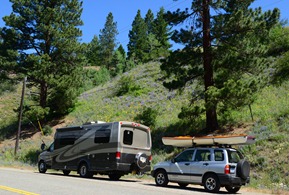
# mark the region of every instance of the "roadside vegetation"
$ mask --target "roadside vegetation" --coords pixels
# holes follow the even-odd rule
[[[77,0],[46,1],[41,4],[37,0],[21,1],[11,0],[14,13],[3,18],[6,26],[0,29],[0,166],[36,166],[41,143],[51,144],[55,128],[70,125],[79,125],[91,121],[135,121],[151,127],[153,142],[153,163],[172,158],[180,149],[162,145],[161,138],[165,136],[223,134],[250,134],[256,136],[256,144],[239,148],[251,162],[251,186],[257,188],[289,191],[289,124],[289,73],[289,29],[285,27],[286,22],[280,20],[280,11],[276,9],[263,12],[261,8],[251,9],[252,0],[236,1],[200,1],[192,0],[191,6],[186,10],[166,11],[162,7],[155,16],[149,9],[143,18],[141,11],[137,11],[128,34],[129,40],[127,51],[116,40],[118,29],[112,13],[108,14],[105,24],[99,35],[95,35],[89,44],[78,42],[81,36],[81,24],[82,2]],[[14,155],[15,134],[18,128],[22,82],[27,77],[26,91],[24,98],[21,139],[18,153]],[[171,50],[171,40],[178,44],[183,45],[183,49]],[[180,24],[191,24],[182,26],[177,30],[173,30]]]
[[[158,81],[162,74],[159,67],[161,63],[155,62],[140,65],[138,68],[133,69],[122,76],[117,77],[106,83],[83,93],[79,96],[78,103],[72,112],[62,119],[62,126],[71,125],[79,125],[85,122],[98,120],[103,121],[120,121],[122,120],[143,122],[145,124],[150,124],[153,141],[153,164],[165,160],[170,159],[181,150],[175,148],[163,145],[161,141],[161,136],[190,135],[194,136],[200,134],[204,120],[193,123],[178,117],[181,111],[183,106],[189,105],[188,97],[195,89],[194,85],[189,86],[180,94],[178,90],[170,91],[163,87],[162,83]],[[289,155],[289,140],[288,136],[289,126],[289,108],[288,93],[289,83],[287,82],[279,86],[267,86],[257,95],[255,103],[251,105],[253,116],[253,121],[248,107],[238,111],[230,112],[230,124],[225,128],[226,133],[231,134],[245,133],[256,136],[257,140],[256,144],[242,147],[241,150],[249,160],[252,168],[251,175],[252,180],[250,186],[259,189],[271,189],[288,190],[287,186],[289,185],[288,174],[289,166],[288,161]],[[6,140],[1,142],[0,165],[3,166],[30,167],[36,169],[37,159],[37,155],[41,152],[40,147],[42,140],[48,145],[53,140],[53,133],[48,125],[43,129],[47,135],[43,136],[36,124],[26,126],[31,131],[28,133],[25,128],[22,136],[29,139],[22,139],[20,143],[20,149],[16,158],[14,156],[15,137],[12,133]],[[19,95],[22,92],[19,90],[14,92],[8,92],[1,96],[1,102],[5,107],[0,111],[10,110],[18,105],[20,100]],[[137,87],[127,87],[127,90],[123,90],[122,81],[123,77],[132,79],[124,85],[139,86]],[[18,115],[13,112],[5,113],[6,121],[10,121]],[[9,129],[6,123],[0,123],[2,131]],[[16,120],[14,122],[14,133],[17,128]],[[119,96],[119,90],[123,92]],[[51,127],[55,128],[51,122]]]

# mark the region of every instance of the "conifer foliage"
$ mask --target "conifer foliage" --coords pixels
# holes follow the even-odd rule
[[[251,104],[254,100],[254,94],[260,86],[262,80],[259,79],[264,68],[268,65],[268,61],[266,57],[268,50],[268,35],[271,29],[279,22],[279,9],[270,10],[266,12],[262,12],[261,8],[251,9],[249,7],[254,0],[246,0],[242,1],[234,0],[229,1],[221,0],[217,1],[203,0],[193,0],[190,8],[183,11],[167,12],[166,17],[172,26],[188,21],[191,26],[174,32],[172,39],[177,43],[185,45],[183,49],[172,52],[168,59],[162,64],[161,68],[167,72],[167,77],[171,79],[170,82],[164,83],[167,88],[179,88],[183,87],[188,83],[197,80],[204,85],[202,92],[198,94],[194,94],[193,101],[192,111],[196,110],[195,107],[199,107],[200,102],[204,102],[203,107],[200,111],[205,111],[206,117],[206,131],[213,131],[219,128],[218,118],[216,117],[231,109]]]
[[[137,63],[142,62],[146,62],[157,59],[161,57],[165,57],[168,56],[170,46],[169,42],[170,34],[168,24],[164,18],[164,8],[161,8],[157,15],[155,19],[153,12],[149,9],[144,18],[142,18],[140,9],[136,15],[132,24],[132,28],[129,32],[128,54],[128,58],[136,62]]]
[[[67,113],[69,109],[73,106],[79,93],[78,89],[81,85],[82,64],[81,57],[81,52],[82,48],[78,40],[82,34],[81,30],[78,27],[83,24],[80,18],[82,11],[82,2],[77,0],[11,0],[13,11],[10,15],[3,18],[6,24],[1,33],[6,47],[13,48],[18,52],[19,56],[17,60],[17,74],[20,75],[22,74],[28,77],[29,86],[39,94],[32,97],[38,102],[37,106],[28,106],[26,111],[31,113],[36,118],[43,118],[46,114],[61,115]]]
[[[113,14],[110,12],[107,17],[106,20],[104,28],[100,31],[99,40],[101,50],[100,51],[100,61],[101,61],[103,66],[105,66],[108,70],[111,69],[113,57],[113,54],[117,44],[116,43],[116,37],[118,33],[117,28],[117,24],[115,21],[114,23]]]

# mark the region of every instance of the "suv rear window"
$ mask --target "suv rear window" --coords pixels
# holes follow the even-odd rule
[[[229,163],[238,163],[242,158],[243,160],[243,157],[241,153],[235,150],[227,150]]]

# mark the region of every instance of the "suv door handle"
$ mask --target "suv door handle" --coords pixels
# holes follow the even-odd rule
[[[203,163],[203,165],[208,166],[210,164],[208,163]]]
[[[185,163],[186,166],[189,166],[191,164],[189,163]]]

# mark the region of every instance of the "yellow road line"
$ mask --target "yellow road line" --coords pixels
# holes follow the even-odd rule
[[[0,185],[0,189],[13,192],[20,194],[27,195],[40,195],[38,194],[22,190],[9,187]]]

